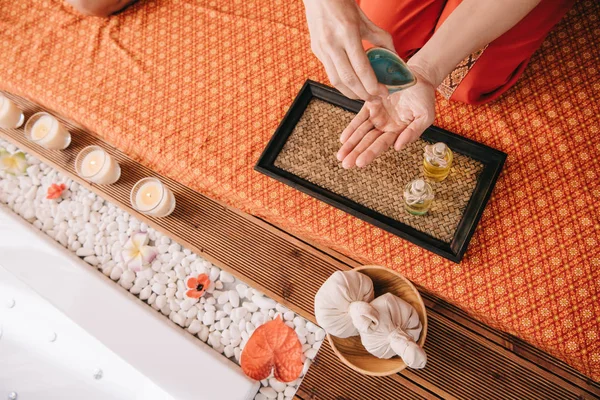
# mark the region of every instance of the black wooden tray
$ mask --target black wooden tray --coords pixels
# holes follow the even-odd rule
[[[444,142],[457,154],[465,156],[482,164],[482,170],[478,173],[475,186],[466,205],[450,241],[444,241],[402,222],[374,210],[348,198],[311,182],[276,166],[275,162],[312,99],[319,99],[356,114],[362,106],[362,102],[349,99],[334,89],[309,80],[304,85],[256,164],[255,169],[333,206],[341,209],[359,218],[455,262],[460,262],[463,256],[499,175],[507,155],[502,152],[482,144],[433,126],[427,129],[421,137],[426,142]],[[399,196],[403,193],[399,187]]]

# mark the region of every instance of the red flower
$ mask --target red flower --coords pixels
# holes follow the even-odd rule
[[[197,299],[203,296],[206,290],[211,282],[207,274],[201,274],[196,277],[191,277],[187,278],[186,283],[187,287],[191,290],[187,290],[186,295],[191,298],[195,298]]]
[[[56,199],[60,197],[65,189],[66,189],[66,185],[63,183],[59,184],[51,184],[47,192],[47,199]]]

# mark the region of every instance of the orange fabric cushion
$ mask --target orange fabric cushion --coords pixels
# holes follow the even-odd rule
[[[391,267],[493,326],[516,335],[558,357],[594,379],[600,381],[600,221],[596,205],[600,197],[600,173],[595,163],[600,157],[599,131],[600,91],[598,43],[600,39],[599,4],[591,0],[578,3],[537,52],[519,83],[498,101],[476,108],[439,99],[437,125],[509,153],[505,168],[464,259],[459,266],[253,171],[252,167],[306,78],[326,82],[324,71],[310,51],[303,7],[299,0],[219,1],[148,0],[139,2],[120,15],[106,19],[81,17],[59,0],[0,0],[0,88],[29,98],[83,124],[142,163],[197,190],[362,260]]]

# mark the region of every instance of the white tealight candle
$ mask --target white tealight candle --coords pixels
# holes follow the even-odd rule
[[[121,170],[119,164],[106,152],[101,148],[97,146],[88,146],[81,151],[77,157],[75,165],[78,175],[87,180],[99,184],[113,184],[120,178]]]
[[[4,96],[5,95],[0,94],[0,128],[11,129],[20,127],[23,123],[25,118],[23,112],[18,108],[16,104],[9,99]]]
[[[49,114],[41,112],[34,115],[29,119],[26,125],[25,130],[26,135],[29,139],[47,149],[64,149],[68,147],[71,141],[71,136],[67,129],[56,118]]]
[[[172,213],[175,207],[175,197],[170,189],[157,179],[153,178],[144,178],[137,183],[132,190],[131,201],[133,207],[137,210],[151,216],[160,217],[165,217]]]

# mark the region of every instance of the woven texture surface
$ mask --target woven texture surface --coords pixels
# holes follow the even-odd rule
[[[313,98],[275,161],[276,166],[330,191],[340,195],[447,243],[451,242],[464,210],[477,183],[477,178],[484,165],[456,152],[450,174],[443,182],[430,182],[435,194],[435,199],[428,213],[423,216],[415,216],[405,212],[403,197],[404,186],[413,179],[422,178],[423,152],[427,142],[420,140],[408,146],[403,152],[388,151],[365,168],[343,169],[335,156],[340,147],[339,137],[342,131],[352,119],[354,114],[330,103]]]
[[[503,151],[509,156],[463,261],[457,265],[253,170],[254,165],[306,79],[327,83],[325,71],[310,50],[310,41],[301,0],[153,0],[139,1],[123,13],[107,19],[80,17],[61,0],[0,0],[0,88],[30,99],[81,124],[143,164],[194,189],[366,263],[380,264],[394,269],[493,326],[516,335],[563,360],[596,380],[600,380],[600,240],[600,176],[592,161],[600,159],[600,54],[600,3],[590,0],[580,0],[544,42],[516,86],[494,103],[478,106],[451,103],[438,96],[436,125]]]

